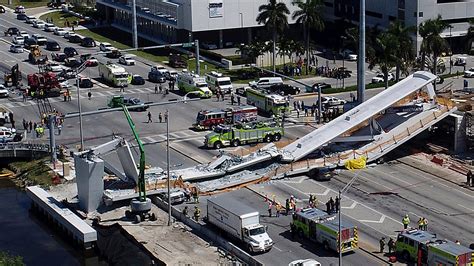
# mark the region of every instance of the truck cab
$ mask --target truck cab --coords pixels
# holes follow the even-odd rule
[[[266,231],[266,226],[258,224],[254,224],[243,228],[244,242],[248,243],[248,247],[249,251],[254,252],[264,252],[270,250],[273,244],[273,242]]]
[[[422,230],[412,229],[414,230],[405,230],[398,234],[396,244],[396,251],[397,255],[402,257],[406,261],[412,260],[416,260],[420,251],[423,255],[422,261],[426,261],[427,249],[427,244],[431,241],[436,240],[436,235]]]

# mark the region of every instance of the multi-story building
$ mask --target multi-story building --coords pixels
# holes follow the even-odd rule
[[[461,40],[458,37],[466,35],[469,25],[468,20],[474,17],[474,0],[366,0],[366,23],[369,27],[377,25],[382,28],[386,28],[392,21],[399,20],[403,22],[407,26],[416,26],[429,19],[434,19],[439,15],[452,26],[441,35],[457,43]],[[324,0],[325,8],[325,15],[328,20],[346,19],[355,23],[359,22],[359,12],[360,0]],[[418,35],[417,40],[417,52],[422,39]]]
[[[217,47],[223,47],[232,43],[242,43],[252,39],[252,35],[256,28],[263,27],[256,22],[259,6],[269,2],[266,0],[136,0],[137,10],[137,21],[139,36],[156,41],[169,43],[187,41],[198,39],[205,45]],[[131,32],[131,0],[96,0],[97,7],[104,14],[104,18],[114,26]],[[292,14],[296,8],[292,4],[293,0],[279,0],[286,4]],[[290,24],[294,23],[290,13],[288,17]]]

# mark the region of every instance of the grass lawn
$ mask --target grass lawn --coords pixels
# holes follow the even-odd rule
[[[80,19],[68,13],[57,11],[58,12],[53,12],[40,16],[39,20],[40,19],[44,21],[45,21],[48,19],[52,19],[54,24],[58,27],[65,27],[65,23],[67,19],[71,24],[72,26],[72,22],[76,20],[78,20]]]
[[[0,5],[3,5],[11,8],[15,8],[17,6],[21,5],[25,7],[26,8],[30,8],[37,7],[46,6],[49,1],[50,3],[50,0],[45,0],[31,1],[13,0],[12,1],[12,5],[8,5],[8,0],[0,0]]]
[[[52,185],[52,178],[51,169],[44,163],[49,159],[40,159],[38,160],[30,161],[26,162],[24,161],[14,162],[9,165],[9,168],[15,171],[18,176],[26,176],[26,178],[30,180],[35,184],[45,187]]]

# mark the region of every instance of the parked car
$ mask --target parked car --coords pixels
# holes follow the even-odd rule
[[[348,49],[346,49],[342,51],[341,50],[340,54],[343,58],[349,61],[357,61],[357,54],[356,54],[352,51]]]
[[[44,31],[49,32],[54,32],[54,30],[55,30],[59,27],[57,27],[52,23],[46,23],[44,26]]]
[[[44,28],[46,24],[44,21],[41,20],[37,20],[33,22],[33,27],[40,29],[44,29]]]
[[[471,68],[465,71],[464,72],[464,77],[469,78],[470,78],[474,77],[474,68]]]
[[[60,82],[60,85],[62,89],[66,89],[70,87],[71,86],[68,80],[67,80]]]
[[[12,46],[11,44],[9,51],[10,49],[10,52],[16,53],[20,53],[24,52],[24,50],[22,46],[18,44],[13,44]]]
[[[21,141],[21,140],[23,137],[21,133],[16,132],[15,128],[0,127],[0,143],[15,142]]]
[[[68,39],[72,36],[78,35],[74,32],[68,31],[67,32],[63,37],[67,39]]]
[[[5,8],[2,6],[0,6],[0,13],[5,13]]]
[[[17,34],[17,36],[20,36],[24,38],[24,39],[29,38],[30,38],[30,35],[25,31],[19,31]]]
[[[117,48],[114,48],[110,43],[106,42],[103,42],[101,43],[100,43],[99,47],[100,51],[105,52],[111,51],[112,50]]]
[[[137,74],[136,74],[132,75],[132,77],[131,84],[134,85],[144,85],[145,83],[145,79],[139,75]]]
[[[35,39],[31,37],[30,38],[26,38],[24,42],[24,48],[26,49],[30,49],[32,45],[38,45]]]
[[[119,59],[119,63],[126,65],[135,65],[135,58],[134,60],[135,55],[129,54],[124,54],[126,55],[122,55]]]
[[[327,96],[323,96],[321,100],[322,105],[324,106],[329,104],[329,106],[333,106],[346,104],[346,101],[341,99],[335,98],[337,97]]]
[[[91,79],[86,77],[81,77],[79,80],[79,87],[82,88],[91,88],[93,87],[93,83]]]
[[[55,41],[53,40],[48,40],[46,43],[46,49],[52,51],[60,51],[61,49],[60,45]]]
[[[73,57],[68,57],[70,58],[66,58],[64,61],[65,66],[73,68],[77,67],[82,64],[81,63],[78,59],[77,59]]]
[[[15,9],[15,11],[13,12],[18,13],[25,13],[25,9],[24,6],[18,5],[20,6],[16,6]]]
[[[81,46],[88,47],[95,47],[96,45],[95,41],[91,38],[90,37],[87,37],[83,38],[81,42]]]
[[[286,84],[276,84],[278,85],[273,85],[268,88],[269,91],[283,95],[295,95],[300,93],[300,88]]]
[[[301,260],[296,260],[289,263],[288,266],[321,266],[321,264],[317,261],[313,259],[299,259]]]
[[[27,19],[27,15],[24,13],[21,13],[17,14],[17,19],[20,20],[25,21]]]
[[[58,77],[60,77],[64,79],[71,79],[76,77],[76,74],[74,70],[70,69],[63,69],[58,75]]]
[[[63,66],[57,63],[50,63],[46,65],[45,68],[47,71],[56,72],[62,72],[63,68]]]
[[[4,31],[4,35],[7,36],[13,36],[18,34],[19,30],[19,29],[15,27],[12,27],[8,28],[8,29]]]
[[[379,73],[374,77],[372,78],[371,83],[380,83],[384,82],[384,75],[383,73]],[[388,73],[388,77],[387,75],[388,81],[393,81],[394,79],[394,77],[392,73]]]
[[[467,62],[467,57],[457,57],[454,62],[454,65],[457,66],[465,66]]]
[[[74,56],[79,55],[79,54],[75,48],[71,47],[65,47],[63,51],[68,57],[72,57]]]
[[[81,36],[77,35],[71,35],[68,39],[69,42],[72,43],[80,43],[82,45],[83,38]]]
[[[322,92],[326,89],[332,88],[331,87],[331,85],[323,82],[314,83],[312,87],[306,87],[306,92],[318,92],[318,86],[319,86]]]
[[[24,21],[28,24],[34,24],[32,23],[38,19],[34,16],[27,16],[26,21]]]
[[[45,45],[47,41],[47,39],[43,36],[39,34],[34,34],[33,33],[32,38],[36,41],[37,45]]]
[[[9,96],[9,91],[4,85],[0,84],[0,97],[5,98]]]
[[[57,28],[54,30],[54,34],[59,36],[63,36],[67,33],[69,32],[65,29],[63,28]]]
[[[80,60],[81,64],[85,62],[87,62],[86,65],[88,67],[93,67],[98,66],[98,60],[94,57],[89,54],[84,54],[80,56]]]
[[[53,53],[52,52],[51,57],[54,61],[60,62],[64,62],[65,59],[67,59],[67,55],[64,53]]]
[[[162,83],[166,82],[166,77],[161,72],[155,71],[150,71],[148,74],[148,80],[152,82],[158,83]]]
[[[21,36],[15,36],[13,39],[13,43],[16,44],[23,45],[24,43],[24,38]]]

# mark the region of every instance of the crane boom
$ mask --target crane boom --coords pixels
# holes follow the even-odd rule
[[[143,144],[140,139],[136,130],[135,125],[126,106],[122,104],[122,107],[128,123],[131,129],[135,139],[137,141],[140,153],[139,173],[138,180],[138,184],[139,201],[141,202],[145,202],[146,200],[146,196],[145,179],[144,175],[145,167],[145,152]]]

